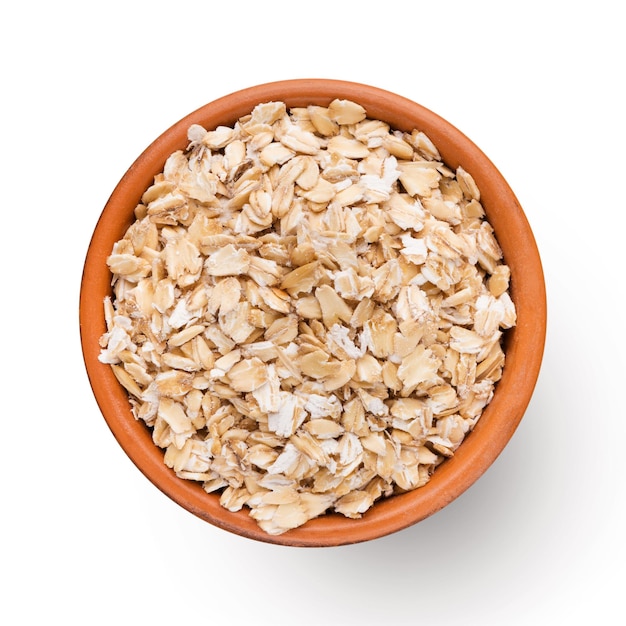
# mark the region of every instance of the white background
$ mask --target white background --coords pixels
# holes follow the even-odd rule
[[[0,18],[1,100],[1,308],[2,408],[0,550],[0,621],[5,624],[189,624],[218,623],[286,624],[567,625],[626,623],[623,593],[626,560],[624,360],[625,99],[622,91],[626,48],[615,2],[358,2],[138,2],[78,3],[60,1],[4,3]],[[406,530],[372,542],[327,549],[277,547],[231,535],[195,518],[157,491],[122,453],[98,411],[83,367],[78,332],[78,293],[86,247],[107,197],[128,166],[153,139],[178,119],[212,99],[256,83],[299,77],[329,77],[368,83],[402,94],[439,113],[473,139],[502,171],[524,207],[542,253],[548,293],[549,327],[543,366],[532,402],[510,444],[479,482],[439,514]]]

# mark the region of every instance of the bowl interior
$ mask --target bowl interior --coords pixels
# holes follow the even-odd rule
[[[531,228],[512,190],[494,165],[471,140],[440,116],[405,98],[371,86],[336,80],[300,79],[259,85],[225,96],[194,111],[163,133],[135,161],[116,187],[100,216],[87,252],[81,285],[79,315],[82,349],[88,375],[98,406],[117,441],[144,475],[175,502],[197,516],[225,530],[259,541],[298,546],[335,546],[369,540],[397,531],[428,517],[459,496],[487,470],[513,435],[530,401],[540,369],[545,339],[546,319],[545,287],[540,258]],[[481,201],[511,270],[510,294],[517,308],[517,324],[506,335],[506,364],[493,399],[479,421],[452,458],[443,463],[424,487],[377,502],[361,519],[355,520],[336,514],[325,515],[279,536],[268,536],[244,510],[233,514],[220,506],[217,495],[204,492],[200,485],[176,477],[163,461],[163,451],[155,446],[147,427],[133,418],[125,390],[119,385],[109,366],[98,362],[99,340],[106,329],[102,301],[111,291],[111,278],[106,262],[115,241],[121,238],[134,218],[134,208],[171,153],[187,146],[187,128],[196,122],[208,129],[221,125],[231,125],[261,102],[281,100],[288,106],[327,105],[335,98],[350,99],[364,106],[369,117],[385,121],[395,128],[409,131],[416,128],[426,133],[438,148],[445,163],[452,168],[462,165],[474,178],[481,191]]]

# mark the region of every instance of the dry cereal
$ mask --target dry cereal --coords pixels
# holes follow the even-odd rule
[[[181,478],[199,482],[207,492],[218,492],[222,506],[233,512],[245,507],[263,530],[275,536],[330,511],[358,519],[379,499],[424,486],[437,466],[455,453],[490,401],[504,365],[503,332],[516,324],[516,310],[509,294],[510,272],[481,204],[480,190],[467,170],[447,168],[431,140],[421,131],[402,132],[367,116],[363,106],[338,98],[328,105],[288,108],[281,102],[262,103],[231,127],[189,127],[187,148],[173,153],[135,210],[136,221],[114,246],[107,262],[113,276],[113,294],[104,302],[107,331],[101,339],[100,361],[109,365],[128,394],[134,416],[150,426],[155,444],[164,450],[164,462]]]

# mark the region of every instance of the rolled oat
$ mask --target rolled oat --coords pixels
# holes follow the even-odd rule
[[[288,109],[283,102],[262,103],[231,127],[206,130],[197,124],[188,129],[189,147],[171,155],[136,209],[136,220],[107,258],[113,277],[113,295],[104,302],[107,327],[100,356],[128,392],[133,414],[151,428],[154,443],[164,450],[164,462],[183,479],[199,481],[207,492],[220,492],[221,505],[233,512],[245,508],[268,534],[280,534],[328,511],[358,519],[380,498],[424,486],[437,466],[455,453],[491,399],[505,361],[501,343],[503,332],[515,324],[515,307],[508,293],[510,273],[480,202],[480,191],[470,174],[460,167],[453,172],[442,162],[435,145],[421,131],[401,132],[368,117],[360,104],[338,99],[328,105]]]

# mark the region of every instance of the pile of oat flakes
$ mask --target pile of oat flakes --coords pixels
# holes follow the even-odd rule
[[[181,478],[201,482],[206,492],[219,492],[221,504],[231,512],[245,507],[265,532],[278,535],[328,511],[358,518],[379,498],[423,486],[440,462],[453,455],[490,400],[503,367],[502,332],[516,323],[515,307],[509,295],[509,272],[480,202],[480,193],[470,175],[460,167],[454,172],[442,163],[436,147],[421,131],[401,132],[367,116],[360,104],[337,99],[329,105],[287,109],[282,102],[263,103],[231,127],[189,127],[189,148],[172,154],[136,209],[136,220],[108,257],[115,293],[104,302],[107,327],[99,360],[109,365],[128,392],[134,415],[151,427],[155,444],[165,450],[164,460]]]

